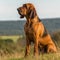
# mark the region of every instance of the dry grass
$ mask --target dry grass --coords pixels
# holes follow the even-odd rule
[[[54,42],[55,42],[56,45],[58,50],[57,53],[41,54],[39,55],[37,59],[35,56],[34,57],[32,51],[33,53],[33,47],[30,49],[32,49],[30,55],[28,57],[24,58],[25,46],[25,40],[23,39],[26,39],[22,37],[24,36],[0,36],[0,60],[60,60],[60,32],[56,32],[58,33],[53,33],[52,37]]]

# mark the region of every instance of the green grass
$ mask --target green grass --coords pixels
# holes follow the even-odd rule
[[[10,35],[6,36],[0,36],[0,40],[3,39],[3,40],[6,39],[10,39],[14,41],[16,41],[20,38],[24,38],[22,37],[24,36],[20,35],[21,36],[17,35],[8,36]]]
[[[60,60],[60,32],[55,32],[57,33],[53,33],[52,38],[56,45],[58,49],[57,53],[41,54],[43,53],[41,53],[38,57],[38,58],[34,56],[33,55],[33,46],[31,49],[30,55],[29,56],[25,58],[24,56],[25,50],[25,38],[22,36],[0,36],[0,60]]]

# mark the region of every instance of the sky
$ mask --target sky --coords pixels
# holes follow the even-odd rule
[[[44,18],[56,18],[60,17],[60,0],[0,0],[0,20],[4,20],[2,21],[7,20],[22,20],[18,17],[20,17],[17,11],[17,8],[21,6],[26,3],[30,3],[29,2],[33,4],[34,4],[36,10],[39,17],[39,18],[43,19]],[[24,19],[25,19],[25,18],[24,17]]]

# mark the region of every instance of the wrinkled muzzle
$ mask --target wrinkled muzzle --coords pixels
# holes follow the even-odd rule
[[[20,16],[20,18],[24,18],[24,16],[23,12],[21,8],[18,8],[17,10]]]

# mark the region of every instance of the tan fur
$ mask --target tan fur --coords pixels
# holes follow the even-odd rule
[[[56,52],[57,51],[56,47],[51,38],[49,34],[47,34],[49,33],[45,31],[45,28],[43,24],[39,19],[37,15],[36,11],[34,7],[31,3],[26,3],[28,4],[25,4],[21,7],[20,7],[17,9],[19,14],[20,14],[21,18],[26,17],[27,20],[25,25],[24,28],[25,33],[26,37],[26,47],[25,56],[29,55],[31,42],[35,43],[34,44],[34,55],[38,55],[39,51],[37,50],[40,48],[41,49],[43,50],[41,51],[45,51],[44,49],[46,48],[46,50],[47,53],[52,52]],[[38,45],[39,47],[39,48],[38,49]],[[45,35],[44,36],[44,34],[45,34]]]

